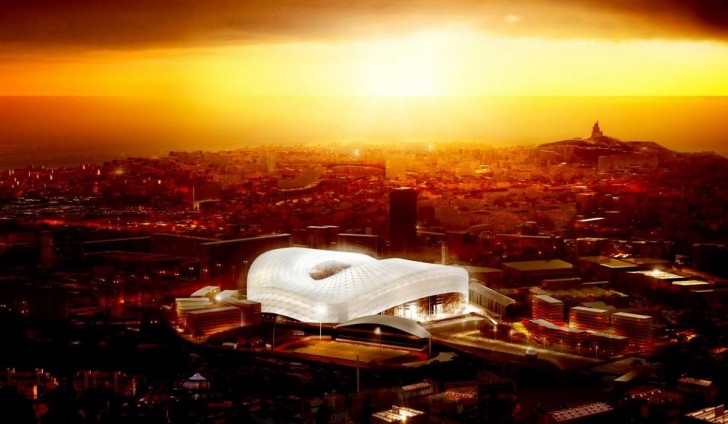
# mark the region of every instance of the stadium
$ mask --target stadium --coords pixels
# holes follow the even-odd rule
[[[262,303],[262,312],[281,315],[304,322],[344,323],[360,317],[381,314],[398,316],[416,320],[462,313],[467,305],[468,291],[468,273],[461,268],[394,258],[379,260],[364,254],[293,247],[271,250],[261,255],[251,264],[248,275],[247,299]]]

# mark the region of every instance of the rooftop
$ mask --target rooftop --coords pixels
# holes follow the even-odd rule
[[[581,420],[589,416],[607,413],[613,411],[613,408],[607,404],[602,402],[597,402],[552,412],[550,414],[554,422],[567,422]]]
[[[706,286],[710,286],[710,283],[704,281],[694,280],[686,280],[684,281],[676,281],[672,282],[672,285],[675,286],[687,287],[696,288],[700,287],[701,288],[705,288]]]
[[[550,270],[569,270],[573,269],[573,265],[564,261],[556,259],[558,260],[537,260],[531,261],[509,262],[502,263],[503,265],[517,270],[523,272],[535,271]]]
[[[224,306],[220,307],[214,307],[202,309],[192,310],[187,313],[197,315],[202,314],[215,313],[217,312],[234,310],[235,311],[239,311],[239,308],[237,308],[233,306]]]
[[[597,264],[606,268],[615,269],[621,269],[626,268],[631,269],[635,269],[636,265],[633,263],[605,256],[585,256],[579,258],[580,260]]]
[[[536,295],[533,297],[549,303],[554,304],[563,304],[563,302],[562,301],[548,295],[540,294],[542,295]]]
[[[569,333],[584,333],[584,331],[570,328],[569,327],[561,326],[556,325],[548,321],[541,319],[531,319],[530,322],[539,326],[550,329],[564,332]]]
[[[578,306],[570,308],[570,310],[574,310],[578,311],[594,313],[599,314],[605,314],[608,312],[604,309],[601,309],[582,306]]]
[[[724,405],[719,405],[719,406],[704,408],[703,409],[686,414],[686,418],[687,417],[693,418],[697,420],[702,421],[709,423],[725,423],[725,409]]]
[[[629,274],[640,274],[652,278],[662,280],[677,280],[686,278],[680,275],[679,275],[664,271],[655,269],[647,271],[646,270],[640,271],[630,271]]]
[[[643,320],[652,318],[651,316],[641,315],[624,312],[617,312],[611,315],[614,317],[616,316],[619,317],[623,317],[637,319]]]

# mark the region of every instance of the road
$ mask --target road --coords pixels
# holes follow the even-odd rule
[[[461,318],[428,324],[427,327],[431,334],[434,342],[457,349],[500,363],[532,368],[547,369],[573,370],[588,369],[612,360],[608,358],[599,358],[599,359],[544,349],[534,345],[528,346],[482,337],[478,329],[481,325],[490,324],[487,319],[474,316],[466,316]],[[528,347],[535,347],[539,353],[536,360],[526,358],[525,352]]]

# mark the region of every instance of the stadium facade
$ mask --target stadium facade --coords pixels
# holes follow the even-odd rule
[[[463,311],[468,301],[468,273],[463,268],[426,263],[394,258],[378,260],[370,256],[358,253],[292,247],[272,250],[260,255],[249,268],[247,299],[262,303],[262,313],[274,313],[306,322],[342,323],[359,317],[384,313],[416,319],[433,314],[457,314]],[[437,308],[430,307],[431,299],[436,299]]]

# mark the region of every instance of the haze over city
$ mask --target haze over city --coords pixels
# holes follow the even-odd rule
[[[0,144],[23,153],[12,165],[49,164],[73,163],[73,153],[158,154],[171,150],[235,148],[273,143],[378,143],[472,141],[493,145],[529,145],[578,136],[585,123],[599,119],[609,124],[611,134],[624,139],[655,140],[675,150],[726,152],[727,79],[728,55],[725,8],[719,2],[646,1],[636,5],[619,0],[584,2],[430,1],[300,2],[228,1],[201,5],[194,2],[87,2],[4,1],[0,9]],[[65,155],[61,161],[43,156],[55,153]]]

